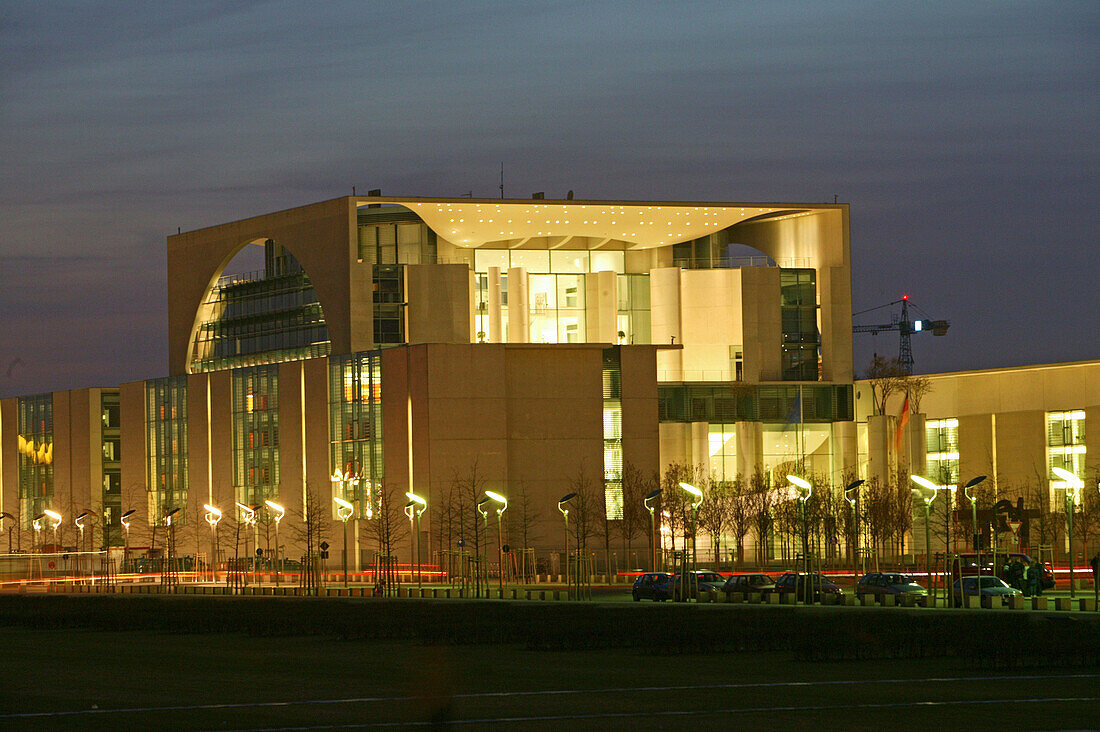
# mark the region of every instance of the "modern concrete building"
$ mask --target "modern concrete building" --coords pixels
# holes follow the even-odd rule
[[[421,546],[441,548],[448,491],[471,481],[512,498],[505,517],[511,542],[541,550],[561,547],[557,500],[586,473],[595,480],[608,518],[621,516],[624,469],[653,477],[670,463],[688,463],[718,482],[796,464],[833,484],[858,463],[854,409],[848,211],[846,205],[546,200],[442,199],[369,196],[345,197],[168,237],[169,376],[116,388],[4,400],[0,407],[0,501],[22,528],[47,505],[96,509],[117,528],[120,511],[136,510],[131,522],[155,526],[175,507],[181,553],[213,550],[204,504],[234,516],[234,503],[257,507],[277,500],[293,518],[313,499],[334,513],[333,496],[352,501],[353,562],[368,558],[381,493],[424,495],[430,505],[421,526]],[[265,265],[260,273],[225,275],[228,264],[247,246],[263,246]],[[288,556],[300,551],[300,539],[288,529],[280,540]],[[522,494],[530,504],[530,521],[520,519],[516,501]],[[100,444],[114,446],[114,460],[98,459]]]
[[[980,521],[984,545],[989,546],[991,530],[1004,534],[1002,544],[1018,544],[1035,552],[1043,544],[1057,557],[1068,549],[1065,520],[1067,483],[1052,472],[1054,466],[1067,470],[1083,482],[1075,508],[1078,562],[1095,552],[1100,534],[1100,431],[1085,426],[1100,423],[1100,360],[926,375],[928,391],[918,400],[910,399],[910,413],[902,420],[906,394],[900,391],[889,399],[885,413],[875,414],[869,381],[856,381],[856,411],[859,422],[861,460],[867,477],[887,482],[900,467],[903,474],[923,475],[944,488],[935,505],[942,515],[951,499],[954,534],[964,547],[971,545],[970,508],[959,487],[979,476],[989,476],[981,486],[981,510],[995,514]],[[918,552],[924,552],[923,512],[915,511],[911,546]],[[1013,537],[1010,524],[1019,512],[1021,521]],[[944,551],[934,539],[932,551]]]

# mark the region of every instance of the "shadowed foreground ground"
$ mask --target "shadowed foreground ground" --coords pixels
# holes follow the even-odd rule
[[[38,630],[5,627],[0,648],[0,729],[259,729],[381,725],[419,728],[444,719],[465,729],[707,729],[731,726],[928,729],[931,724],[945,727],[1076,728],[1096,726],[1100,707],[1100,668],[986,671],[953,659],[797,662],[788,652],[662,655],[660,637],[638,650],[540,651],[509,645],[428,646],[412,642],[368,640],[343,641],[327,637],[251,637],[236,633],[181,635],[147,631],[111,632],[74,629]]]

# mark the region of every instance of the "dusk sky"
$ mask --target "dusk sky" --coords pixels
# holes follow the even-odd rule
[[[167,374],[166,235],[375,188],[392,195],[496,197],[502,161],[507,195],[623,199],[850,203],[854,310],[859,311],[909,295],[929,316],[952,321],[947,337],[913,336],[916,370],[930,372],[1100,358],[1097,332],[1100,268],[1100,3],[588,2],[282,2],[50,3],[4,1],[0,19],[0,397],[87,386],[108,386]],[[857,372],[875,353],[897,355],[897,333],[855,336]],[[887,310],[862,322],[890,322]]]

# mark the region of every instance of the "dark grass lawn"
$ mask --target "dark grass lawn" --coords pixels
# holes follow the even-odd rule
[[[430,646],[399,642],[343,641],[314,637],[257,638],[235,633],[191,635],[73,630],[39,631],[5,627],[0,644],[0,729],[237,729],[387,725],[416,727],[445,719],[466,729],[705,729],[743,727],[820,729],[1083,728],[1100,726],[1100,670],[1091,668],[988,671],[955,659],[799,663],[786,653],[674,655],[662,653],[657,639],[651,649],[566,652],[534,651],[514,646]],[[11,716],[44,712],[46,716]]]

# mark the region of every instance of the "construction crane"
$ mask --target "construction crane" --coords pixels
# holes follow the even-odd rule
[[[901,305],[900,316],[894,313],[891,324],[853,325],[853,333],[870,333],[874,335],[884,331],[899,331],[900,341],[898,361],[906,373],[912,374],[914,362],[910,339],[912,333],[930,332],[935,336],[942,336],[946,334],[951,322],[946,320],[919,319],[911,320],[909,314],[910,302],[907,294],[899,300],[856,313],[854,317],[899,304]],[[911,306],[919,309],[915,304]]]

